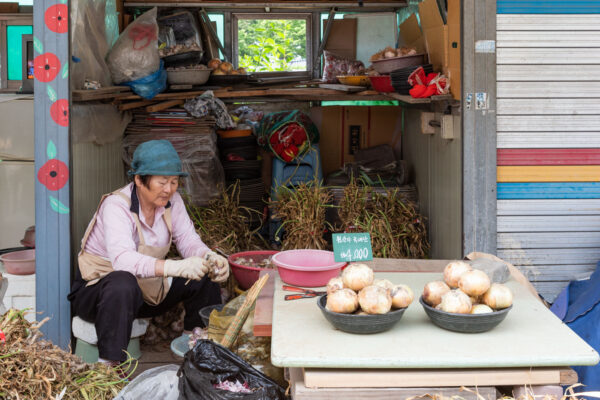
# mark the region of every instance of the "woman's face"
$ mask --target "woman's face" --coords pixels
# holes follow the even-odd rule
[[[139,176],[135,176],[135,180],[138,195],[143,204],[150,204],[156,207],[165,207],[177,189],[179,184],[179,176],[165,176],[155,175],[150,178],[147,186],[143,184]]]

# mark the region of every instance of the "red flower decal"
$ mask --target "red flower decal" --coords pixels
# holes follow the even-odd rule
[[[47,28],[56,33],[68,33],[68,8],[66,4],[57,4],[48,8],[45,13],[45,21]]]
[[[69,170],[65,163],[57,159],[51,159],[42,166],[38,172],[38,181],[45,186],[48,190],[55,191],[59,190],[64,187],[68,180],[69,174]]]
[[[60,68],[60,62],[57,56],[52,53],[45,53],[38,56],[34,59],[34,74],[36,79],[42,82],[49,82],[55,79],[59,72]]]
[[[68,100],[64,99],[59,99],[52,104],[50,110],[50,114],[54,122],[59,125],[65,127],[69,126],[69,104]]]

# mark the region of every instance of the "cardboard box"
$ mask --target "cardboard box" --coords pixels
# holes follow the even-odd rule
[[[19,13],[19,3],[17,2],[13,2],[9,3],[0,3],[0,13]]]
[[[407,47],[412,47],[416,49],[417,53],[426,53],[426,48],[424,38],[419,25],[418,20],[415,14],[413,14],[400,25],[400,32],[404,42]]]
[[[390,144],[398,155],[400,151],[402,122],[401,113],[401,108],[397,106],[333,106],[329,107],[311,107],[311,117],[319,129],[321,160],[324,176],[339,169],[346,163],[354,161],[354,150],[385,144]]]
[[[356,56],[357,19],[340,19],[338,20],[334,20],[329,34],[324,49],[330,51],[337,56],[354,60]],[[322,32],[324,32],[327,24],[327,20],[323,20]]]
[[[460,79],[461,71],[460,18],[460,0],[448,0],[447,20],[447,24],[444,23],[438,7],[437,0],[425,0],[419,4],[419,14],[424,37],[430,62],[433,66],[435,71],[440,71],[450,77],[451,81],[450,91],[454,98],[458,100],[461,98],[461,83]]]

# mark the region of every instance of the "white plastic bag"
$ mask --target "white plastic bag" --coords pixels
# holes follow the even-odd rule
[[[130,400],[149,399],[172,400],[177,400],[179,395],[177,371],[179,370],[179,366],[172,364],[162,366],[150,369],[144,372],[131,381],[127,386],[120,391],[115,400]]]
[[[158,51],[158,38],[157,9],[153,8],[132,22],[119,37],[107,57],[107,61],[112,77],[114,84],[136,80],[156,72],[159,68],[160,62]]]

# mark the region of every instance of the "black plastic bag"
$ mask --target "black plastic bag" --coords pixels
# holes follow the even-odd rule
[[[180,399],[187,400],[227,400],[232,399],[255,400],[283,400],[287,399],[284,388],[254,368],[228,349],[210,340],[199,340],[193,349],[187,352],[182,365],[178,373],[180,377],[179,384]],[[247,383],[253,393],[238,393],[215,388],[214,385],[225,381]]]

